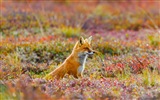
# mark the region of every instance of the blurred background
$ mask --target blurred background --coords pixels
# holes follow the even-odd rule
[[[62,33],[67,36],[78,36],[78,34],[84,34],[82,33],[88,34],[90,33],[95,34],[99,33],[100,34],[107,34],[106,30],[107,31],[119,31],[128,30],[137,31],[143,29],[157,30],[160,26],[159,17],[160,19],[159,8],[160,2],[157,0],[143,0],[139,1],[131,0],[116,0],[112,1],[108,0],[105,1],[101,0],[86,1],[74,0],[36,0],[1,0],[1,1],[0,30],[3,37],[10,36],[17,36],[21,35],[25,36],[37,34],[49,35],[53,35],[58,33]]]

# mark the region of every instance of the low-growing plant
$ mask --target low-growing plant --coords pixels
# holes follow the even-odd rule
[[[56,29],[56,32],[63,35],[67,37],[79,37],[81,32],[82,32],[81,28],[77,28],[71,27],[62,26],[62,27]]]
[[[160,77],[157,70],[152,71],[147,68],[142,71],[142,76],[141,74],[142,77],[142,81],[144,85],[145,83],[145,85],[150,87],[151,86],[160,85]]]
[[[150,42],[151,45],[155,47],[159,47],[160,45],[160,35],[158,34],[154,35],[149,35],[148,38]]]

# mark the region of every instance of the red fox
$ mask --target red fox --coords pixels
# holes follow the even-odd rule
[[[63,78],[65,74],[72,75],[76,78],[83,77],[82,74],[83,76],[83,70],[84,72],[86,60],[89,55],[93,55],[93,54],[98,52],[94,50],[92,50],[91,45],[92,36],[88,37],[90,38],[84,40],[84,39],[82,36],[79,41],[77,41],[72,51],[72,52],[65,60],[60,66],[53,71],[49,73],[49,74],[45,76],[45,79],[55,79],[53,78],[59,79]]]

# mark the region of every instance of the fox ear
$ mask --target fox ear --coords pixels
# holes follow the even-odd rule
[[[89,44],[91,44],[92,38],[92,36],[91,36],[87,39]]]
[[[83,37],[80,37],[80,38],[79,42],[82,46],[84,43],[85,42]]]

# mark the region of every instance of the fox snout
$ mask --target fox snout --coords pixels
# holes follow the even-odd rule
[[[90,49],[89,49],[87,54],[90,55],[92,55],[96,52],[94,50]]]
[[[92,52],[88,52],[87,54],[92,55],[95,53],[91,51]]]
[[[99,54],[99,52],[95,50],[93,50],[89,52],[88,57],[92,59],[94,54]]]
[[[98,51],[93,50],[88,53],[92,54],[98,54]]]
[[[93,52],[92,50],[93,54],[97,52],[93,50]]]

